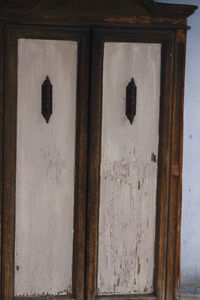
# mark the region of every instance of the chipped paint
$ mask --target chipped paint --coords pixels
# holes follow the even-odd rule
[[[98,294],[104,295],[112,294],[153,293],[154,253],[157,173],[157,163],[155,159],[158,153],[159,125],[160,72],[160,45],[156,44],[106,43],[104,53],[103,101],[102,142],[101,177],[99,227],[98,286]],[[137,87],[137,112],[132,126],[125,116],[125,92],[127,84],[133,76]],[[152,162],[152,152],[154,156]]]
[[[140,185],[141,187],[140,181],[138,181],[138,190],[140,190]]]
[[[115,161],[113,165],[113,178],[120,178],[122,180],[126,180],[130,175],[130,163],[128,161],[124,160],[123,160],[119,162],[117,161]]]
[[[20,266],[16,265],[16,270],[19,271],[20,271]]]
[[[151,161],[156,163],[156,156],[154,152],[151,154]]]

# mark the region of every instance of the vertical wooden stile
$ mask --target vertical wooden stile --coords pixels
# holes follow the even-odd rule
[[[2,275],[3,277],[2,271],[1,273],[2,268],[3,242],[3,217],[2,219],[3,213],[3,75],[4,55],[4,42],[3,27],[4,26],[0,25],[0,146],[0,196],[0,298],[3,297],[2,292],[3,292],[2,281]]]
[[[175,299],[177,292],[176,288],[180,277],[180,238],[181,216],[181,207],[182,185],[182,173],[183,139],[183,116],[184,94],[185,63],[185,54],[186,32],[185,30],[177,30],[175,37],[174,71],[173,94],[173,106],[172,129],[171,161],[171,166],[170,177],[171,181],[170,186],[169,211],[168,230],[167,264],[166,281],[166,299],[173,300]]]

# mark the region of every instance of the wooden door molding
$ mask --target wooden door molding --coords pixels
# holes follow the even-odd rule
[[[158,3],[153,0],[123,0],[96,1],[90,0],[84,1],[80,0],[66,1],[62,1],[56,2],[52,0],[29,1],[23,0],[9,0],[0,2],[0,18],[3,22],[8,23],[15,21],[18,24],[34,24],[78,26],[110,26],[131,27],[131,26],[147,28],[155,28],[156,26],[160,26],[160,28],[185,28],[187,25],[187,17],[193,13],[197,7],[193,5],[179,5],[162,3]]]
[[[0,291],[2,291],[3,286],[2,279],[2,271],[1,273],[2,267],[2,262],[3,246],[2,242],[3,238],[3,164],[4,166],[3,157],[3,108],[3,77],[4,53],[4,42],[3,44],[4,38],[3,31],[3,27],[1,24],[0,29],[0,66],[1,64],[0,73],[0,121],[1,119],[0,126],[0,138],[1,142],[0,157]],[[1,297],[1,292],[0,294]]]
[[[166,278],[166,283],[167,287],[166,292],[166,299],[175,299],[177,291],[178,280],[180,284],[180,258],[181,260],[180,254],[181,246],[180,248],[181,238],[181,218],[182,196],[182,171],[183,149],[183,127],[184,105],[184,90],[185,68],[186,35],[186,30],[178,30],[175,35],[175,44],[174,67],[174,77],[173,100],[172,132],[171,151],[170,187],[169,202],[168,232],[168,243],[167,248],[168,254]]]
[[[4,123],[4,167],[3,228],[2,273],[2,283],[1,295],[2,299],[11,300],[14,295],[14,257],[15,235],[15,187],[16,165],[16,121],[17,99],[17,42],[19,38],[40,39],[69,40],[78,42],[78,55],[76,111],[76,124],[75,169],[74,231],[73,246],[73,265],[72,278],[73,292],[71,296],[72,299],[84,299],[84,284],[85,254],[86,199],[87,177],[87,137],[88,115],[88,93],[89,71],[89,34],[88,30],[80,29],[74,29],[34,27],[7,26],[5,32],[6,42],[5,49],[7,54],[5,64],[5,84],[4,88],[5,94]],[[59,296],[53,298],[59,298],[64,299],[67,297]],[[26,297],[15,297],[18,299],[26,299]],[[35,299],[35,297],[30,297],[30,299]],[[46,297],[41,298],[46,300]]]
[[[0,138],[1,142],[0,157],[0,183],[1,189],[0,208],[0,297],[4,300],[11,300],[14,296],[14,252],[15,230],[15,186],[16,164],[16,132],[17,120],[16,116],[17,102],[17,40],[21,38],[28,39],[42,39],[69,40],[78,42],[78,66],[76,117],[75,192],[73,266],[73,293],[69,296],[40,296],[38,300],[84,299],[91,300],[97,298],[105,300],[109,297],[97,295],[98,243],[98,229],[100,190],[100,180],[102,105],[103,54],[105,42],[121,42],[158,43],[162,45],[160,114],[157,195],[156,230],[154,286],[154,292],[150,295],[123,295],[109,296],[110,300],[118,299],[175,300],[180,267],[181,184],[182,178],[183,118],[183,109],[185,46],[187,23],[187,17],[196,10],[197,6],[158,3],[153,0],[108,0],[97,1],[91,0],[79,0],[69,1],[61,0],[56,3],[52,0],[41,1],[29,0],[9,0],[0,2]],[[19,300],[26,300],[26,297],[15,297]],[[27,297],[32,300],[37,297]]]
[[[172,120],[173,100],[173,68],[174,46],[174,35],[173,31],[155,31],[119,30],[104,30],[98,29],[93,31],[92,71],[90,121],[90,126],[89,163],[88,218],[88,228],[87,237],[88,243],[86,268],[87,266],[86,285],[86,299],[93,300],[97,297],[103,299],[108,298],[105,296],[97,296],[97,278],[98,238],[98,224],[99,212],[100,190],[100,173],[101,151],[101,134],[102,112],[102,87],[103,65],[103,51],[105,42],[126,42],[149,43],[160,43],[162,47],[161,79],[160,116],[159,134],[160,138],[159,143],[158,168],[157,197],[156,228],[155,260],[156,264],[154,278],[154,293],[150,295],[140,295],[140,299],[165,299],[166,275],[166,265],[171,255],[176,254],[176,249],[174,246],[171,253],[167,252],[167,236],[171,234],[168,228],[168,218],[170,179],[171,124]],[[124,295],[122,299],[138,299],[138,295]],[[115,296],[109,296],[113,299],[121,298],[120,294]],[[173,198],[173,202],[176,203],[176,198]],[[177,214],[176,210],[173,214]]]

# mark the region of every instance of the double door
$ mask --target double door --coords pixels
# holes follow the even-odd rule
[[[5,31],[6,51],[4,91],[5,99],[5,132],[4,157],[5,163],[3,265],[3,294],[6,300],[13,299],[69,299],[92,300],[97,297],[101,299],[165,299],[168,268],[166,263],[170,263],[168,214],[170,171],[170,155],[172,114],[173,32],[169,31],[128,30],[124,29],[95,29],[7,26]]]

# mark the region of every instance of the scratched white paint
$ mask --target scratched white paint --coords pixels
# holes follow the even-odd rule
[[[121,43],[105,43],[104,54],[103,93],[102,149],[101,168],[99,243],[98,270],[98,294],[114,294],[149,293],[153,291],[154,256],[155,230],[156,200],[157,174],[157,164],[153,158],[158,155],[159,130],[160,73],[161,59],[161,44]],[[137,110],[132,126],[125,115],[125,102],[126,86],[130,81],[133,76],[137,87]]]
[[[18,46],[18,93],[17,116],[17,160],[16,183],[16,227],[15,250],[15,295],[68,294],[72,289],[72,266],[73,232],[74,182],[75,146],[75,116],[76,94],[77,62],[77,43],[70,41],[19,39]],[[48,74],[53,86],[53,112],[48,125],[41,114],[41,85]]]

